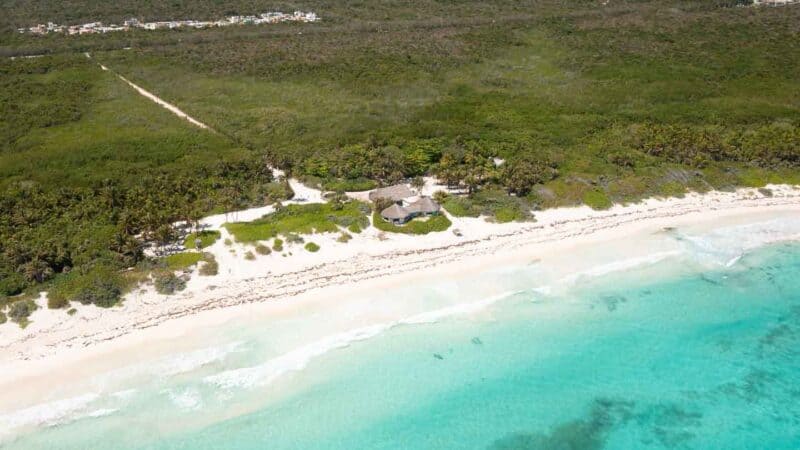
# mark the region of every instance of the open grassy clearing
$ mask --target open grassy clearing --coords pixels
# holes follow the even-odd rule
[[[202,230],[204,231],[190,233],[184,240],[184,248],[193,248],[202,249],[214,244],[221,237],[221,233],[216,230]],[[196,242],[199,238],[200,242],[199,248]]]
[[[182,270],[190,267],[196,264],[203,259],[203,254],[198,252],[182,252],[169,255],[163,258],[167,268],[171,270]]]

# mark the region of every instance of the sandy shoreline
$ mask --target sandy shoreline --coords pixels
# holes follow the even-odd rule
[[[315,303],[346,298],[352,291],[369,292],[397,284],[481,271],[499,264],[525,263],[575,249],[584,244],[624,239],[670,227],[677,227],[703,222],[711,224],[735,217],[779,213],[800,214],[800,190],[785,186],[771,186],[772,196],[767,198],[757,190],[745,189],[729,193],[692,194],[680,199],[650,200],[635,205],[615,207],[606,211],[593,211],[585,207],[550,210],[536,213],[537,222],[520,224],[489,224],[480,219],[454,219],[454,227],[461,229],[464,237],[458,237],[449,231],[420,237],[396,236],[387,237],[372,229],[354,238],[350,243],[336,245],[334,235],[313,240],[322,243],[320,254],[304,254],[298,246],[290,258],[274,255],[251,262],[230,256],[230,249],[219,242],[214,254],[229,255],[229,260],[220,261],[220,276],[204,278],[195,276],[184,293],[169,297],[157,295],[150,289],[129,295],[122,307],[104,310],[92,306],[80,308],[77,315],[70,317],[63,311],[40,310],[33,314],[33,322],[24,331],[10,324],[0,328],[3,370],[0,374],[0,385],[7,393],[12,383],[20,390],[2,402],[4,406],[13,405],[51,377],[54,370],[67,371],[72,376],[118,366],[133,357],[143,358],[158,351],[154,342],[168,343],[172,351],[192,344],[181,338],[242,317],[276,315],[295,308],[313,308]],[[226,272],[226,264],[237,265]],[[26,388],[19,389],[21,379]]]

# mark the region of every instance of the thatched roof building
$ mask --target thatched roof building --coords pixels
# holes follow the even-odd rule
[[[407,185],[403,184],[400,184],[377,189],[369,193],[369,199],[374,202],[381,198],[388,199],[394,202],[399,202],[415,195]]]
[[[411,213],[426,214],[432,214],[440,212],[440,205],[431,198],[429,197],[421,197],[417,200],[404,208]]]
[[[429,216],[438,214],[441,208],[439,204],[429,197],[420,197],[419,199],[406,206],[395,203],[381,211],[381,216],[385,221],[397,224],[403,224],[416,217],[423,216]]]

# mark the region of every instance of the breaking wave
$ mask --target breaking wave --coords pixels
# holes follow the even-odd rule
[[[233,388],[249,388],[262,385],[267,385],[285,374],[303,370],[312,360],[337,349],[345,348],[356,342],[363,341],[377,336],[395,327],[406,325],[432,324],[449,317],[473,314],[485,309],[497,302],[526,291],[510,291],[475,302],[461,304],[419,314],[395,321],[371,325],[328,336],[288,352],[256,366],[229,370],[221,373],[205,377],[204,382],[228,389]]]

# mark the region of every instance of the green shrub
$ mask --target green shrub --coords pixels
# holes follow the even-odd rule
[[[255,260],[255,256],[251,251],[247,251],[244,256],[245,259],[248,260]]]
[[[120,299],[122,292],[121,288],[111,279],[98,278],[93,279],[90,285],[85,286],[76,293],[74,299],[82,304],[93,304],[99,307],[107,308],[115,305]]]
[[[273,242],[273,250],[277,252],[281,252],[283,249],[283,240],[279,239],[280,238],[275,238]]]
[[[203,257],[203,263],[199,269],[199,274],[202,276],[214,276],[218,274],[218,263],[215,258],[213,254],[209,253],[205,253]]]
[[[469,199],[465,197],[447,196],[442,206],[447,212],[456,217],[478,217],[481,212],[480,208]]]
[[[498,208],[495,212],[494,220],[499,223],[506,223],[514,221],[519,219],[519,211],[514,208]]]
[[[352,238],[353,237],[349,234],[344,232],[343,231],[337,239],[337,242],[344,243],[345,243],[349,242]]]
[[[53,284],[48,293],[48,308],[62,308],[67,307],[70,301],[77,301],[83,304],[94,304],[99,307],[110,307],[118,303],[125,289],[137,280],[133,279],[127,279],[118,272],[106,267],[97,266],[84,275],[74,272],[58,278]]]
[[[255,251],[259,254],[263,255],[267,255],[271,254],[271,249],[267,246],[262,244],[258,244],[255,248]]]
[[[352,233],[358,234],[362,232],[362,228],[359,224],[355,223],[353,223],[347,227],[347,230],[351,232]]]
[[[230,238],[226,238],[224,241],[224,245],[229,246],[230,246],[234,243],[233,242]]]
[[[29,299],[24,300],[18,300],[10,304],[7,315],[12,321],[21,325],[27,324],[28,318],[38,307],[34,301]]]
[[[204,230],[196,233],[191,233],[184,239],[184,247],[188,249],[200,249],[205,248],[213,244],[221,237],[221,232],[214,230]],[[200,239],[200,246],[196,247],[196,240]]]
[[[3,324],[7,322],[7,317],[5,313],[1,311],[0,312],[0,324]]]
[[[313,242],[308,242],[305,246],[304,248],[308,251],[313,253],[319,251],[320,247],[319,245]]]
[[[403,225],[396,225],[384,221],[381,217],[377,210],[373,215],[373,225],[379,230],[388,232],[408,234],[427,234],[433,232],[438,232],[447,230],[453,223],[445,216],[441,215],[432,216],[426,219],[414,219]]]
[[[198,263],[202,259],[202,254],[198,252],[183,252],[174,254],[164,257],[164,262],[166,263],[166,267],[171,270],[182,270]]]
[[[70,303],[69,299],[61,295],[54,295],[48,294],[48,309],[60,309],[68,307]]]
[[[154,285],[158,293],[165,295],[170,295],[182,290],[186,287],[186,282],[183,278],[178,277],[171,271],[163,271],[156,274],[154,278]]]
[[[296,244],[300,244],[304,242],[304,241],[303,237],[297,234],[292,233],[288,233],[285,235],[285,239],[287,243]]]
[[[9,273],[0,273],[0,296],[12,296],[20,294],[26,286],[26,282],[23,276],[19,273],[15,272]]]
[[[604,192],[597,190],[593,190],[591,191],[587,191],[583,196],[583,201],[585,204],[593,209],[598,210],[609,209],[613,204],[609,198]]]
[[[71,316],[77,313],[77,309],[75,308],[69,308],[71,309],[67,310],[67,314]]]
[[[682,184],[676,181],[661,184],[658,188],[658,194],[668,197],[677,197],[681,198],[686,194],[687,188]]]

